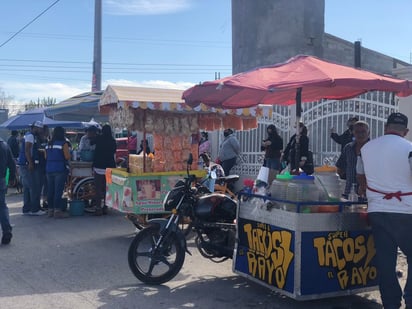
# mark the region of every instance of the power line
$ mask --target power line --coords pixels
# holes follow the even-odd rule
[[[180,63],[141,63],[121,62],[103,62],[103,64],[108,65],[119,65],[152,66],[177,66],[186,67],[190,66],[207,67],[226,67],[230,68],[232,66],[229,64],[190,64],[184,63],[186,64]],[[13,59],[7,58],[1,59],[0,57],[0,62],[3,61],[28,62],[51,63],[61,63],[90,64],[90,61],[74,61],[52,60],[47,60],[25,59]]]
[[[56,4],[61,0],[57,0],[53,3],[38,15],[14,34],[8,39],[0,45],[0,49],[2,47],[10,41],[25,29],[35,21],[39,18]]]
[[[206,44],[221,45],[225,46],[230,47],[226,41],[220,41],[198,40],[184,40],[180,39],[148,38],[142,38],[122,37],[104,36],[102,39],[112,41],[126,41],[149,42],[153,42],[155,43],[164,42],[168,44],[173,43],[183,43],[188,44],[186,43],[194,44],[192,43],[202,44]],[[68,40],[66,39],[79,40],[89,40],[94,37],[92,35],[70,34],[59,34],[53,33],[55,34],[45,33],[30,33],[26,32],[23,36],[34,38],[59,39],[63,39]],[[10,32],[4,32],[7,34]]]

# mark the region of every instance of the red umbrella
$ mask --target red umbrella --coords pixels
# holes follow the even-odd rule
[[[412,84],[407,80],[403,80],[366,71],[321,60],[315,57],[303,55],[298,55],[283,63],[258,68],[221,79],[202,83],[190,88],[183,93],[182,97],[188,105],[194,107],[201,103],[214,107],[219,107],[227,109],[252,107],[259,104],[280,105],[287,105],[296,104],[296,113],[297,129],[296,156],[295,160],[299,161],[299,125],[302,102],[311,102],[323,99],[333,99],[340,100],[355,97],[366,92],[376,90],[392,92],[401,97],[412,95]]]
[[[400,97],[412,95],[412,86],[408,80],[403,80],[366,71],[321,60],[315,57],[303,55],[298,55],[283,63],[258,68],[214,81],[208,81],[190,88],[184,92],[182,97],[188,105],[195,106],[201,103],[215,107],[221,107],[226,109],[251,107],[259,104],[282,105],[300,104],[300,102],[310,102],[322,99],[346,99],[354,97],[369,91],[379,90],[393,92]],[[297,101],[300,92],[301,101]]]

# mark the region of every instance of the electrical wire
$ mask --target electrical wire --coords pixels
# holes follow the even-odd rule
[[[57,0],[49,6],[33,19],[24,26],[18,31],[14,34],[8,39],[0,45],[0,48],[7,44],[9,42],[20,33],[35,21],[39,18],[56,4],[61,0]]]

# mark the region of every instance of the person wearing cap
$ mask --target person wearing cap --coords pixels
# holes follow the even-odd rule
[[[354,140],[346,145],[343,150],[341,155],[342,159],[342,167],[345,171],[346,177],[346,182],[344,191],[342,195],[343,198],[348,199],[350,193],[353,186],[358,187],[356,176],[356,165],[357,159],[360,154],[361,149],[369,140],[370,132],[368,123],[364,121],[357,121],[353,126],[353,130]]]
[[[80,139],[79,146],[79,150],[80,156],[82,152],[94,151],[96,146],[95,147],[95,142],[98,130],[97,126],[89,126],[91,127],[86,128],[86,134]]]
[[[26,133],[21,143],[20,151],[18,160],[18,164],[20,167],[20,172],[22,180],[23,190],[23,214],[35,216],[47,214],[41,210],[40,203],[41,187],[40,189],[41,179],[41,168],[39,165],[40,154],[38,150],[39,148],[39,136],[43,127],[43,123],[40,121],[36,121],[32,123],[30,131]]]
[[[359,195],[366,194],[368,202],[368,217],[372,230],[376,251],[376,263],[381,297],[384,308],[401,308],[402,296],[405,302],[406,308],[412,308],[412,279],[411,268],[408,272],[407,281],[403,293],[399,283],[396,272],[398,248],[406,255],[408,262],[412,255],[412,143],[404,138],[408,132],[408,117],[401,113],[391,113],[388,118],[385,127],[385,134],[366,143],[361,149],[361,155],[358,159],[356,168],[359,185]]]
[[[337,143],[342,146],[341,147],[341,153],[336,163],[336,167],[338,168],[338,173],[341,178],[342,179],[346,179],[344,164],[342,154],[344,148],[348,143],[352,142],[354,138],[353,133],[353,125],[359,120],[357,116],[353,117],[352,117],[347,120],[347,130],[346,130],[340,135],[336,133],[334,128],[332,127],[330,131],[331,131],[330,137]]]
[[[232,129],[225,129],[223,133],[224,139],[220,147],[218,155],[218,161],[221,165],[224,171],[225,175],[229,175],[231,170],[236,164],[237,157],[240,155],[240,145]]]

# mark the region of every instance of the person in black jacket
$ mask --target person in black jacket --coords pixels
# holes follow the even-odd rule
[[[297,139],[296,133],[291,137],[281,157],[281,161],[286,161],[287,164],[290,164],[291,173],[299,174],[299,169],[301,169],[308,175],[313,173],[313,161],[312,154],[309,150],[309,139],[307,135],[308,131],[306,126],[301,122],[299,124],[299,133],[300,131],[299,140],[299,149],[298,147],[299,158],[296,158],[296,147]]]
[[[95,150],[93,162],[94,180],[96,193],[95,198],[96,208],[95,215],[101,215],[107,213],[107,206],[103,205],[105,197],[106,189],[106,183],[105,172],[106,168],[112,168],[116,167],[115,159],[116,147],[116,140],[114,139],[110,125],[104,125],[102,128],[102,133],[96,137],[95,144]]]
[[[280,163],[281,152],[283,149],[283,141],[282,137],[278,134],[277,129],[275,125],[269,125],[267,128],[268,137],[262,141],[261,148],[262,151],[265,151],[264,166],[269,168],[269,172],[268,183],[270,185],[277,174],[281,169],[281,161]]]
[[[13,157],[14,157],[16,160],[19,154],[19,142],[17,138],[18,134],[18,131],[14,130],[12,130],[11,133],[11,135],[8,140],[7,143],[9,146],[12,152]]]
[[[340,135],[339,135],[335,132],[334,128],[331,128],[331,138],[337,143],[341,145],[341,152],[340,156],[335,164],[338,169],[338,173],[341,179],[346,179],[345,166],[344,167],[343,157],[342,155],[344,147],[349,143],[353,141],[353,127],[355,123],[359,120],[357,117],[353,117],[347,120],[347,129]]]
[[[6,197],[7,186],[6,179],[7,167],[9,170],[9,182],[12,183],[16,180],[16,163],[11,152],[10,148],[6,142],[0,138],[0,196],[0,221],[2,232],[1,244],[6,245],[10,243],[12,236],[12,229],[9,218],[9,211],[6,202]]]

